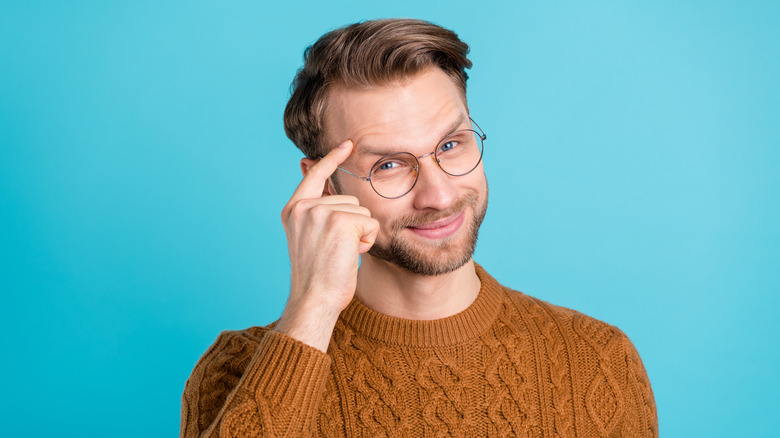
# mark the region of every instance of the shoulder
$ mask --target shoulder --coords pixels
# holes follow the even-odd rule
[[[480,265],[476,265],[476,271],[482,283],[483,290],[494,296],[498,295],[503,303],[502,307],[505,318],[510,316],[517,324],[521,321],[526,324],[533,323],[548,325],[553,324],[564,330],[569,328],[573,330],[575,326],[586,335],[593,336],[619,332],[615,327],[572,309],[550,303],[505,286],[493,277]]]
[[[548,302],[505,287],[504,293],[507,310],[520,316],[519,320],[524,321],[526,325],[532,325],[532,331],[547,338],[555,338],[563,341],[581,352],[588,351],[602,357],[617,354],[633,353],[634,349],[625,333],[613,325],[570,308],[556,305]]]
[[[226,385],[235,386],[254,355],[264,334],[270,330],[266,327],[251,327],[243,330],[230,330],[221,332],[215,341],[205,352],[197,362],[190,377],[186,383],[186,390],[193,390],[202,393],[212,393],[214,389]]]
[[[220,370],[230,374],[240,374],[245,369],[263,337],[271,329],[267,327],[251,327],[243,330],[227,330],[220,333],[214,342],[201,357],[195,367],[196,371],[200,368],[204,370],[207,375],[215,371]]]
[[[550,303],[504,286],[486,272],[481,266],[477,265],[476,268],[484,289],[500,295],[502,303],[499,320],[504,324],[509,324],[518,333],[524,333],[532,338],[544,338],[546,344],[563,344],[575,354],[585,353],[590,350],[589,355],[595,352],[601,356],[608,350],[632,351],[633,347],[624,333],[615,326],[572,309]]]
[[[212,344],[199,359],[186,383],[182,398],[182,430],[205,430],[224,404],[230,391],[236,386],[247,368],[264,334],[269,331],[269,327],[251,327],[243,330],[221,332]]]

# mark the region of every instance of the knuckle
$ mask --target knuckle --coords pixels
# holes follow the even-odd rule
[[[289,203],[285,205],[281,211],[281,219],[283,223],[283,224],[287,224],[292,215],[293,210],[295,206],[295,204],[293,203]]]
[[[350,214],[344,212],[338,211],[334,211],[329,216],[327,220],[329,226],[333,228],[341,228],[345,226],[351,222]]]
[[[290,207],[289,217],[293,220],[296,221],[300,220],[305,213],[307,209],[306,203],[303,201],[299,201],[295,203]]]
[[[327,220],[327,218],[333,215],[332,209],[329,205],[323,204],[317,204],[308,209],[308,213],[313,220],[320,222]]]

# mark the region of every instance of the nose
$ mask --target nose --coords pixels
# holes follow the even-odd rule
[[[431,161],[421,157],[419,162],[418,179],[414,188],[410,194],[414,197],[413,201],[415,209],[420,210],[432,209],[439,210],[443,210],[451,206],[457,199],[458,192],[456,187],[453,182],[453,178],[446,174],[436,163],[434,155],[430,154]]]

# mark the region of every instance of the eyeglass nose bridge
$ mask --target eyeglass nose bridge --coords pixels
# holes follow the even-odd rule
[[[430,156],[433,162],[443,171],[441,167],[440,162],[435,155],[435,151],[418,156],[411,155],[415,160],[415,165],[413,169],[413,173],[414,175],[415,181],[412,187],[416,186],[417,181],[419,177],[420,169],[420,160],[426,157]]]
[[[433,151],[428,153],[427,153],[417,157],[415,157],[418,163],[418,169],[419,167],[419,160],[420,160],[426,157],[430,156],[432,160],[437,166],[441,167],[440,164],[440,160],[436,157],[435,152],[437,151]]]
[[[415,158],[415,165],[413,169],[414,178],[415,180],[411,187],[403,196],[408,193],[416,186],[419,179],[420,169],[420,161],[426,157],[430,156],[432,161],[434,162],[437,167],[445,173],[449,175],[441,166],[440,160],[436,157],[436,150],[419,156],[410,155]]]

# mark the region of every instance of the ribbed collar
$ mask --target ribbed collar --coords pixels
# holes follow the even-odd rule
[[[497,317],[503,297],[503,287],[482,268],[476,264],[476,272],[481,283],[480,291],[475,301],[465,310],[452,316],[436,320],[411,320],[391,317],[377,312],[367,307],[355,298],[341,314],[342,321],[362,336],[391,345],[402,345],[418,347],[440,347],[467,342],[485,331]]]

